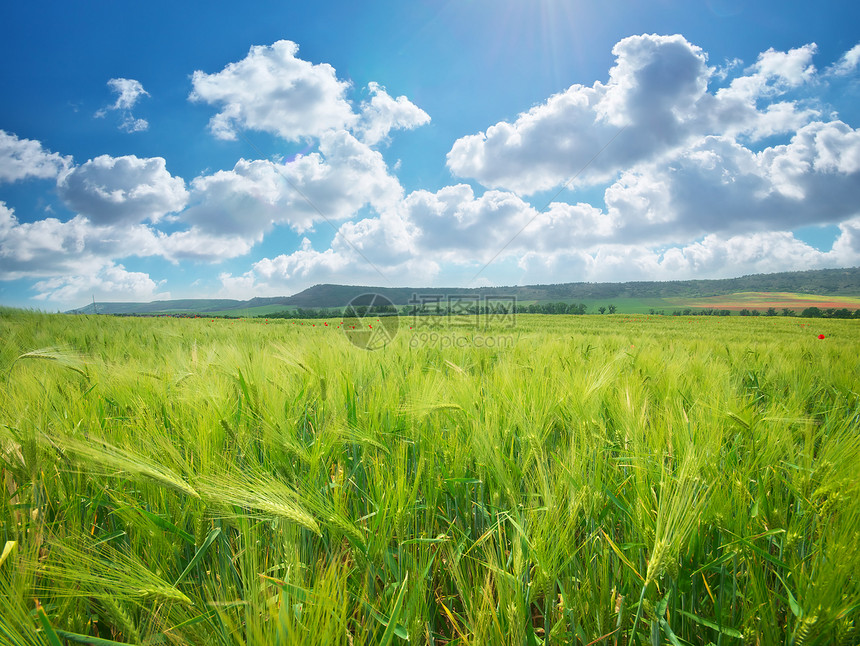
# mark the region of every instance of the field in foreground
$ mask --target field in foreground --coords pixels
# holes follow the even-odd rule
[[[286,322],[52,316],[0,310],[0,642],[15,644],[109,643],[246,644],[625,644],[852,644],[860,642],[860,340],[856,321],[775,318],[518,316],[515,327],[409,330],[406,320],[391,344],[375,352],[356,348],[337,327]]]

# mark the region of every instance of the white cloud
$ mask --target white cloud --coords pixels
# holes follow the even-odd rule
[[[17,219],[14,214],[14,211],[8,207],[5,202],[0,202],[0,235],[5,236],[17,225]]]
[[[149,126],[149,124],[147,120],[127,115],[123,120],[119,127],[122,130],[129,133],[140,132],[147,130]]]
[[[0,280],[12,280],[30,277],[53,278],[60,280],[70,276],[94,275],[102,268],[113,263],[113,259],[132,256],[160,255],[158,236],[144,226],[130,227],[105,227],[93,226],[86,218],[79,216],[65,222],[52,218],[31,222],[19,222],[12,210],[0,202]]]
[[[157,222],[167,213],[179,211],[185,206],[188,195],[182,178],[173,176],[166,170],[166,161],[160,157],[142,159],[133,155],[118,157],[101,155],[64,174],[58,181],[58,193],[69,208],[87,217],[95,224],[130,224],[144,221]]]
[[[548,272],[558,281],[618,282],[632,280],[682,280],[696,278],[727,278],[748,274],[793,271],[800,267],[807,269],[853,266],[860,262],[860,246],[857,242],[860,221],[855,228],[843,228],[843,235],[831,251],[820,251],[795,238],[790,232],[767,232],[726,237],[716,234],[707,235],[701,240],[660,250],[641,245],[606,244],[592,249],[564,251],[548,254],[530,251],[521,258],[519,264],[524,273],[520,277],[520,284],[544,282]]]
[[[840,235],[835,242],[830,253],[833,257],[837,266],[843,267],[860,266],[860,217],[856,217],[839,224]]]
[[[91,267],[97,263],[90,254],[84,254],[84,250],[88,224],[85,219],[79,217],[64,223],[52,217],[32,223],[20,223],[13,210],[0,201],[0,280],[13,280],[30,276],[48,276],[66,273],[81,267]]]
[[[567,249],[587,248],[611,239],[615,236],[620,225],[614,213],[607,213],[587,203],[568,204],[564,203],[552,203],[545,212],[538,214],[534,220],[510,245],[515,249],[520,249],[524,252],[530,251],[551,252]]]
[[[19,222],[13,210],[0,201],[0,280],[12,280],[31,277],[41,278],[89,275],[119,259],[133,257],[160,257],[175,263],[184,260],[215,262],[243,255],[249,252],[253,243],[240,236],[216,235],[194,228],[168,234],[142,224],[132,225],[95,225],[82,215],[64,222],[52,217],[32,222]]]
[[[544,284],[550,276],[553,282],[585,281],[676,280],[706,277],[713,278],[732,277],[744,274],[791,271],[801,267],[808,269],[857,265],[860,261],[860,217],[840,225],[843,233],[830,251],[820,251],[797,239],[790,232],[778,231],[726,236],[712,233],[697,241],[660,249],[638,244],[606,243],[567,247],[563,244],[552,245],[549,237],[542,238],[543,248],[530,248],[521,240],[510,257],[517,258],[521,273],[515,281],[519,284]],[[325,283],[407,286],[434,284],[444,265],[450,273],[452,262],[451,253],[443,254],[424,249],[412,248],[408,254],[372,258],[374,265],[345,245],[334,244],[328,249],[318,252],[306,238],[301,248],[291,253],[256,261],[248,272],[238,275],[221,273],[222,295],[243,298],[249,294],[271,295],[297,292],[314,284]],[[464,285],[483,264],[472,250],[461,250],[459,274]],[[477,247],[480,253],[490,252],[488,247]],[[368,223],[370,230],[378,221]]]
[[[765,232],[748,235],[733,236],[726,238],[713,234],[708,235],[701,241],[663,251],[662,255],[651,253],[643,260],[645,275],[664,276],[679,275],[683,276],[704,275],[719,277],[753,273],[767,273],[790,270],[799,266],[811,268],[825,264],[825,254],[797,239],[790,232]]]
[[[818,110],[795,101],[776,101],[782,94],[814,79],[815,67],[810,63],[816,48],[814,44],[783,52],[768,50],[740,77],[712,94],[707,88],[718,72],[707,65],[706,53],[680,36],[640,35],[623,39],[612,48],[616,58],[607,83],[596,82],[590,87],[577,84],[517,117],[513,123],[499,122],[483,132],[456,140],[447,156],[448,167],[460,177],[472,177],[490,188],[504,188],[525,195],[556,187],[574,178],[573,187],[611,180],[619,171],[643,163],[659,163],[664,155],[708,135],[744,135],[755,140],[776,134],[792,132],[818,116]]]
[[[799,101],[778,101],[778,97],[798,87],[815,82],[815,68],[811,61],[817,49],[816,44],[810,44],[783,52],[770,49],[759,55],[757,62],[742,75],[732,80],[728,87],[721,88],[714,93],[705,95],[699,106],[698,128],[691,134],[705,135],[709,134],[730,136],[743,135],[755,140],[796,130],[820,115],[819,110]]]
[[[245,255],[251,251],[254,241],[239,235],[215,235],[196,227],[167,234],[142,225],[132,229],[134,243],[117,246],[118,257],[133,256],[160,256],[173,263],[188,260],[204,262],[217,262]]]
[[[320,151],[283,164],[262,160],[240,160],[233,169],[194,179],[189,196],[182,179],[170,175],[162,158],[117,157],[101,156],[69,171],[58,182],[58,192],[68,207],[81,214],[66,222],[53,218],[20,224],[10,208],[0,212],[0,274],[5,280],[29,276],[84,275],[93,268],[127,257],[162,257],[172,262],[191,261],[217,262],[247,254],[275,225],[286,225],[301,232],[326,218],[335,223],[350,219],[365,206],[382,213],[396,210],[402,199],[402,189],[396,179],[389,175],[382,156],[343,131],[325,133],[320,144]],[[174,231],[167,233],[158,229],[168,213],[179,213],[168,218]],[[365,224],[348,223],[358,232]]]
[[[95,226],[81,215],[67,221],[50,218],[29,222],[20,222],[12,209],[0,201],[0,280],[12,280],[28,277],[46,277],[90,274],[110,263],[113,258],[157,253],[157,237],[147,227],[111,227]]]
[[[322,251],[315,250],[306,238],[300,249],[288,254],[282,254],[273,258],[264,258],[254,263],[249,271],[238,276],[223,272],[219,277],[222,284],[221,296],[245,298],[242,294],[273,295],[292,294],[316,284],[329,283],[360,285],[414,286],[415,276],[421,276],[421,282],[426,284],[432,281],[439,271],[439,265],[435,260],[419,257],[411,257],[401,262],[393,261],[387,264],[370,264],[365,257],[346,247],[337,250],[333,247]]]
[[[292,41],[280,40],[269,46],[253,46],[243,60],[229,64],[219,72],[210,74],[197,70],[192,77],[193,90],[188,99],[220,107],[220,111],[210,119],[209,129],[218,139],[235,140],[240,129],[252,129],[272,133],[291,141],[324,137],[331,131],[350,131],[369,147],[387,140],[390,130],[411,129],[430,122],[430,116],[403,95],[393,99],[379,83],[370,82],[367,87],[371,99],[361,103],[358,114],[346,96],[351,84],[338,78],[333,67],[327,64],[313,64],[297,57],[298,45]]]
[[[271,294],[261,290],[252,271],[250,271],[243,275],[235,276],[227,272],[220,273],[218,277],[221,284],[221,288],[218,293],[218,297],[223,298],[231,298],[239,300],[247,300],[247,295],[252,294],[256,296],[283,295],[279,292]]]
[[[838,62],[827,69],[827,74],[835,76],[846,76],[854,72],[860,63],[860,42],[849,50],[845,52]]]
[[[602,92],[581,86],[573,86],[566,92],[552,96],[544,103],[519,116],[514,123],[500,122],[488,128],[485,133],[463,137],[455,142],[447,156],[447,165],[455,175],[474,178],[486,186],[494,188],[506,188],[525,195],[554,187],[564,182],[583,169],[592,157],[618,133],[619,129],[599,120],[595,111]],[[606,158],[598,158],[581,176],[581,182],[604,180],[615,171],[617,162],[605,163]]]
[[[640,165],[622,176],[604,192],[607,211],[615,221],[614,238],[620,242],[636,240],[655,243],[681,241],[708,233],[783,230],[815,224],[838,223],[860,211],[860,133],[841,122],[815,122],[801,128],[788,144],[770,147],[756,154],[727,137],[706,137],[658,163]]]
[[[254,274],[264,282],[273,282],[281,284],[287,284],[297,281],[305,282],[322,277],[331,277],[336,276],[345,270],[348,264],[348,258],[338,254],[331,248],[321,253],[313,249],[309,240],[305,237],[301,248],[288,255],[280,255],[273,259],[265,258],[253,264]]]
[[[119,129],[129,133],[146,131],[150,125],[147,120],[135,117],[131,111],[142,96],[151,96],[144,89],[141,83],[135,79],[113,78],[106,83],[117,96],[115,103],[94,113],[97,118],[105,117],[108,110],[121,112],[122,120],[119,125]]]
[[[764,84],[772,83],[776,86],[782,86],[795,87],[810,81],[815,73],[815,68],[811,61],[817,50],[816,44],[812,43],[784,52],[778,51],[771,48],[760,54],[756,63],[752,68],[752,78],[761,78]],[[777,93],[779,88],[775,87],[769,93]]]
[[[372,96],[369,102],[362,102],[360,120],[355,129],[358,136],[363,142],[371,146],[385,140],[391,130],[396,129],[412,129],[430,122],[430,116],[410,101],[404,96],[400,96],[395,99],[388,95],[384,88],[377,83],[371,82],[367,87]]]
[[[683,123],[693,117],[696,103],[706,92],[710,71],[707,66],[707,58],[700,48],[690,43],[680,35],[668,36],[644,35],[625,38],[613,47],[616,63],[609,73],[609,83],[601,88],[602,96],[596,108],[597,114],[614,126],[632,125],[638,128],[650,129],[656,140],[674,142],[680,138]]]
[[[256,241],[275,225],[284,224],[299,232],[306,231],[322,220],[341,221],[353,217],[362,207],[369,206],[381,213],[395,207],[403,195],[398,180],[390,175],[381,154],[372,150],[343,130],[325,132],[320,141],[320,152],[302,156],[283,164],[262,160],[249,161],[242,159],[230,170],[196,178],[192,183],[192,205],[181,216],[182,221],[218,235],[240,235]]]
[[[93,299],[104,302],[119,301],[149,301],[170,298],[170,292],[159,292],[159,286],[147,273],[127,271],[123,265],[110,263],[105,265],[90,273],[58,277],[37,282],[33,288],[37,293],[33,298],[38,301],[49,301],[69,308],[82,307]]]
[[[51,179],[56,177],[72,163],[72,158],[45,150],[39,141],[27,139],[20,139],[15,135],[0,129],[0,182],[13,182],[29,178]]]
[[[117,99],[111,109],[118,110],[131,110],[141,96],[149,96],[139,81],[133,79],[119,78],[113,78],[108,81],[108,85],[117,95]]]
[[[296,57],[299,45],[287,40],[280,40],[269,46],[253,46],[246,57],[238,62],[228,64],[222,71],[210,75],[198,70],[192,76],[193,90],[189,99],[218,106],[222,109],[210,121],[210,129],[217,138],[235,140],[237,129],[251,129],[275,133],[289,141],[321,136],[326,130],[347,128],[354,124],[357,118],[345,97],[349,84],[337,79],[334,68],[327,64],[313,64]]]
[[[242,275],[236,276],[225,272],[218,276],[222,286],[220,296],[225,297],[245,298],[241,294],[268,295],[280,295],[286,292],[295,293],[314,284],[330,282],[354,282],[359,276],[367,274],[360,271],[356,271],[349,258],[339,254],[330,248],[322,252],[314,250],[308,240],[304,239],[302,246],[296,251],[271,258],[263,258],[253,264],[252,268]],[[378,275],[367,284],[380,284]],[[343,280],[345,275],[350,277],[348,281]]]
[[[471,264],[478,260],[489,261],[493,254],[499,251],[537,215],[535,209],[512,193],[497,191],[488,191],[476,198],[471,187],[463,184],[443,188],[434,193],[422,190],[411,193],[405,201],[405,218],[413,228],[412,239],[416,253],[431,254],[445,261],[461,264]]]
[[[197,177],[192,182],[191,206],[182,214],[182,220],[204,230],[211,231],[219,235],[239,234],[257,240],[280,219],[288,217],[287,205],[288,187],[276,164],[266,160],[250,160],[240,159],[232,170],[217,172],[211,175]],[[310,226],[311,222],[303,219],[297,224]]]

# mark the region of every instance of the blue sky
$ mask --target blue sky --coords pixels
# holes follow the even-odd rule
[[[0,304],[54,311],[98,301],[145,301],[168,298],[290,295],[319,282],[390,286],[460,286],[731,277],[750,273],[859,265],[860,252],[860,6],[852,2],[798,2],[579,0],[462,0],[408,3],[164,2],[15,3],[3,9],[0,38]]]

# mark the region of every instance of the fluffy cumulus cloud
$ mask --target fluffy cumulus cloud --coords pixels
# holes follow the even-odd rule
[[[65,278],[71,276],[90,276],[119,259],[134,257],[160,257],[172,263],[177,263],[184,260],[203,261],[223,260],[247,254],[253,244],[241,236],[215,235],[195,228],[169,233],[165,233],[145,224],[127,225],[111,223],[99,225],[80,215],[66,221],[55,218],[47,218],[33,222],[20,222],[12,208],[0,201],[0,280],[14,280],[22,278]]]
[[[368,248],[360,249],[358,245],[369,240],[357,240],[358,244],[348,245],[342,236],[337,237],[340,242],[322,251],[314,249],[309,240],[305,238],[300,248],[288,254],[282,254],[272,258],[264,258],[254,263],[249,271],[237,276],[223,272],[219,277],[222,287],[221,295],[225,297],[246,298],[249,293],[260,295],[281,295],[287,292],[293,293],[319,283],[344,283],[368,285],[414,285],[414,276],[421,276],[421,284],[427,284],[433,281],[440,269],[438,261],[422,256],[408,256],[400,260],[388,256],[373,262]],[[369,226],[373,227],[375,222],[367,222]]]
[[[357,112],[347,97],[351,84],[338,78],[335,69],[329,64],[314,64],[298,57],[298,44],[282,39],[269,46],[254,46],[243,60],[227,65],[222,71],[210,74],[197,70],[192,77],[193,90],[189,99],[217,106],[221,110],[210,119],[209,129],[217,138],[235,140],[240,129],[250,129],[269,132],[291,141],[324,137],[331,131],[349,131],[365,144],[372,146],[385,141],[392,130],[413,128],[429,123],[430,116],[404,96],[393,98],[379,83],[371,82],[366,86],[371,99],[362,102]]]
[[[121,264],[109,263],[90,273],[79,274],[48,279],[37,282],[34,286],[35,300],[57,303],[70,307],[79,307],[91,298],[102,302],[119,301],[149,301],[170,298],[170,293],[159,291],[160,286],[146,273],[129,271]]]
[[[531,206],[512,193],[497,191],[488,191],[477,198],[469,185],[461,184],[444,188],[434,193],[422,190],[413,192],[405,201],[406,218],[413,228],[412,239],[417,252],[436,255],[449,262],[469,264],[479,260],[488,261],[492,255],[502,250],[520,230],[527,226],[537,213]]]
[[[758,61],[727,87],[709,91],[709,83],[716,78],[716,70],[708,65],[706,53],[680,36],[641,35],[624,38],[612,49],[616,59],[607,83],[595,82],[592,86],[574,85],[519,116],[514,122],[500,122],[480,133],[457,139],[448,154],[448,167],[458,176],[474,178],[488,187],[503,188],[526,195],[555,187],[573,179],[572,185],[597,184],[614,178],[620,170],[646,162],[659,162],[664,155],[706,135],[743,135],[752,139],[790,132],[817,116],[817,111],[800,101],[778,100],[783,94],[813,80],[816,68],[810,63],[816,47],[811,45],[784,52],[768,51],[760,55]]]
[[[254,263],[253,270],[256,280],[266,283],[285,285],[297,281],[337,276],[347,269],[349,258],[330,249],[321,252],[314,250],[309,240],[305,237],[300,248],[292,253],[278,256],[272,259],[264,258]]]
[[[860,216],[847,220],[839,225],[840,235],[834,244],[830,253],[834,258],[838,259],[840,266],[849,266],[856,265],[860,259]]]
[[[75,168],[61,177],[58,183],[58,193],[69,208],[85,216],[95,224],[129,224],[145,221],[156,222],[168,213],[181,210],[185,205],[188,196],[183,178],[173,176],[168,172],[164,158],[139,158],[133,155],[117,157],[102,155]]]
[[[256,241],[276,225],[286,225],[299,232],[307,231],[320,221],[341,221],[354,216],[362,207],[369,206],[381,213],[394,208],[403,194],[398,180],[390,175],[381,154],[372,150],[343,130],[328,132],[321,136],[319,152],[298,157],[286,163],[278,163],[266,160],[239,160],[233,169],[199,177],[192,181],[191,205],[182,215],[182,220],[202,230],[218,235],[240,235]]]
[[[765,232],[746,235],[725,236],[711,233],[702,239],[687,244],[658,249],[642,245],[607,244],[592,248],[565,250],[548,253],[530,251],[521,256],[518,261],[522,283],[538,283],[549,273],[560,281],[579,281],[602,282],[629,281],[632,275],[638,280],[684,280],[693,277],[726,278],[749,274],[791,271],[799,267],[810,269],[851,266],[860,261],[860,246],[850,247],[857,244],[858,224],[853,227],[841,227],[843,231],[831,250],[821,251],[797,239],[789,232]]]
[[[658,163],[643,164],[624,174],[604,192],[608,213],[614,222],[613,238],[619,242],[677,242],[709,233],[778,230],[784,231],[815,224],[836,224],[860,212],[860,132],[839,121],[826,123],[814,122],[801,128],[787,144],[769,147],[756,154],[730,138],[710,136],[702,138]]]
[[[765,232],[749,235],[723,237],[712,233],[700,241],[678,248],[671,248],[660,255],[649,258],[645,269],[657,275],[694,275],[699,273],[707,275],[722,275],[740,270],[744,273],[764,273],[783,271],[793,263],[812,268],[827,264],[827,255],[796,239],[790,232]]]
[[[860,43],[859,43],[844,53],[840,60],[827,70],[829,74],[836,76],[846,76],[853,73],[857,69],[860,64]]]
[[[56,177],[72,163],[72,158],[45,150],[39,141],[27,139],[20,139],[15,135],[0,129],[0,182],[13,182],[30,178],[52,179]]]
[[[282,254],[272,258],[265,257],[253,263],[249,271],[237,276],[225,272],[218,276],[222,286],[220,295],[224,297],[245,298],[242,294],[269,295],[281,295],[286,290],[294,292],[318,283],[339,282],[346,272],[360,281],[362,276],[367,276],[367,284],[380,284],[380,275],[368,276],[373,271],[369,265],[358,265],[352,257],[337,252],[331,248],[324,251],[315,250],[308,239],[304,238],[300,248],[288,254]]]
[[[11,280],[26,277],[62,274],[84,267],[91,267],[98,262],[89,254],[84,253],[88,224],[84,218],[77,217],[65,223],[53,217],[30,223],[20,223],[13,210],[0,201],[0,280]]]
[[[483,222],[483,240],[495,246],[497,237],[508,241],[500,257],[518,258],[524,280],[618,280],[638,276],[660,278],[706,276],[856,264],[860,259],[856,245],[860,195],[859,131],[842,121],[822,119],[824,108],[803,96],[836,74],[847,74],[856,67],[856,47],[821,74],[813,63],[817,48],[813,43],[783,52],[769,49],[743,70],[737,60],[719,72],[709,65],[706,53],[680,36],[641,35],[623,39],[612,49],[617,59],[606,82],[574,86],[517,117],[456,141],[448,155],[448,167],[456,174],[476,179],[490,189],[479,199],[515,203],[514,198],[557,187],[575,178],[571,185],[605,186],[603,209],[587,204],[553,203],[541,214],[521,199],[517,212],[531,223],[519,233],[501,217]],[[416,240],[429,239],[437,231],[457,231],[455,246],[472,244],[476,238],[462,234],[463,220],[455,217],[440,226],[442,195],[457,193],[455,186],[433,195],[418,192],[406,200],[423,207],[415,211]],[[837,224],[842,232],[830,251],[820,251],[798,240],[789,232],[801,226]],[[462,190],[447,212],[459,213],[478,202],[471,191]],[[786,143],[762,146],[759,142],[776,135]]]
[[[377,216],[342,223],[329,248],[321,251],[313,248],[308,239],[294,252],[256,261],[249,272],[238,276],[222,274],[223,295],[234,295],[249,289],[254,293],[282,293],[284,289],[298,290],[317,283],[342,281],[346,275],[353,284],[414,285],[418,275],[422,284],[431,283],[444,267],[458,267],[470,273],[497,257],[518,256],[539,250],[543,257],[561,253],[574,246],[587,247],[607,234],[608,218],[600,210],[586,204],[555,204],[544,214],[511,192],[488,191],[478,197],[469,185],[461,184],[442,188],[435,192],[420,190],[409,194],[395,207]]]
[[[788,92],[816,82],[816,70],[811,61],[817,49],[816,44],[809,44],[784,52],[770,49],[760,54],[755,64],[746,69],[743,74],[733,79],[728,86],[704,95],[700,103],[696,126],[690,135],[716,134],[730,136],[742,135],[754,141],[777,134],[790,133],[819,116],[819,110],[799,100],[781,100]]]
[[[390,131],[396,129],[412,129],[430,122],[430,116],[404,96],[400,96],[394,99],[378,83],[372,82],[367,87],[372,96],[370,100],[362,103],[359,121],[355,129],[361,140],[369,145],[374,145],[385,139]]]
[[[350,84],[338,79],[334,68],[327,64],[313,64],[297,57],[298,45],[292,41],[280,40],[269,46],[253,46],[244,59],[227,65],[222,71],[211,74],[198,70],[193,73],[191,100],[219,106],[220,110],[210,121],[210,129],[215,136],[224,139],[234,140],[238,129],[251,129],[276,133],[288,141],[320,136],[328,130],[348,128],[358,119],[345,95]]]

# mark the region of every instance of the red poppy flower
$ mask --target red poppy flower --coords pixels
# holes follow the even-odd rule
[[[823,334],[819,334],[818,337],[818,339],[825,339],[825,335]]]

